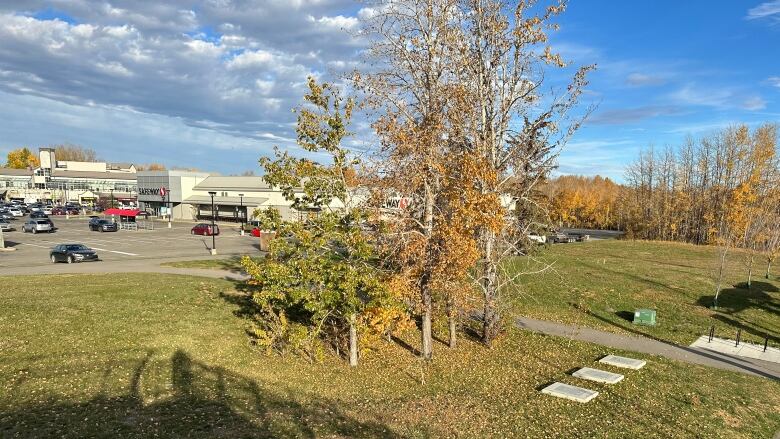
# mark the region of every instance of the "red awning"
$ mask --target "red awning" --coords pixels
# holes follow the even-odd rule
[[[125,216],[130,217],[135,217],[139,215],[146,215],[146,213],[140,210],[132,209],[126,209],[110,208],[105,211],[104,214],[109,215]]]

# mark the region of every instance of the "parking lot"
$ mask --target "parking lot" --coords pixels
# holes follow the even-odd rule
[[[14,247],[16,251],[0,252],[0,274],[25,274],[94,271],[142,271],[141,267],[154,267],[165,261],[212,258],[210,251],[213,239],[209,236],[190,235],[191,223],[174,223],[170,230],[165,222],[157,222],[154,230],[148,230],[105,232],[89,231],[87,218],[64,218],[52,217],[56,228],[56,232],[34,234],[21,232],[22,218],[12,222],[17,231],[4,232],[6,247]],[[216,237],[216,247],[220,257],[248,254],[256,254],[259,250],[259,240],[248,235],[240,236],[237,225],[225,224],[220,226],[221,235]],[[49,259],[49,251],[53,246],[65,243],[81,243],[97,251],[101,261],[70,265],[61,263],[53,264]]]

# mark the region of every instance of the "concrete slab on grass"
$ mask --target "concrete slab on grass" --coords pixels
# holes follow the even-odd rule
[[[640,369],[645,366],[646,362],[647,361],[612,355],[607,355],[607,356],[599,360],[599,362],[617,367],[626,368],[636,370]]]
[[[619,382],[624,379],[624,375],[613,373],[606,371],[585,367],[584,367],[571,374],[575,377],[591,381],[609,384],[614,384]]]
[[[735,346],[736,341],[714,337],[710,343],[708,336],[702,336],[689,346],[709,350],[725,354],[761,360],[776,363],[780,363],[780,349],[768,346],[765,352],[763,345],[741,342],[739,346]]]
[[[556,382],[541,390],[541,392],[546,394],[583,403],[585,403],[591,400],[597,396],[599,392],[575,386],[569,385],[560,382]]]

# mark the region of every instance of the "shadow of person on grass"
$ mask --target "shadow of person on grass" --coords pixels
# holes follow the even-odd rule
[[[384,438],[398,437],[389,428],[379,422],[358,420],[345,413],[339,403],[306,394],[300,402],[286,394],[283,389],[267,388],[248,378],[219,367],[210,366],[193,359],[184,351],[177,351],[171,359],[172,371],[172,394],[146,402],[140,388],[141,379],[153,373],[146,371],[151,353],[137,361],[127,394],[119,396],[100,394],[87,401],[80,402],[60,401],[53,398],[33,403],[22,403],[10,410],[0,413],[0,437],[51,438],[103,437],[108,438],[174,437],[191,439],[221,437],[240,438],[271,437],[275,438],[294,437],[311,438],[319,436]]]

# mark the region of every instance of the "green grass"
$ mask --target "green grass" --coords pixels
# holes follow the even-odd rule
[[[733,339],[738,328],[743,329],[742,338],[763,343],[764,334],[769,335],[770,342],[780,346],[780,282],[775,274],[764,280],[766,261],[757,258],[751,290],[742,285],[747,279],[746,253],[734,250],[730,255],[727,273],[717,312],[710,308],[714,294],[718,252],[714,247],[658,242],[612,241],[591,241],[584,243],[555,245],[539,254],[536,261],[517,258],[512,264],[512,272],[529,272],[551,263],[550,269],[541,274],[520,276],[519,284],[510,295],[516,313],[537,318],[584,325],[621,333],[637,332],[666,340],[688,344],[707,332],[710,325],[716,325],[716,336]],[[633,325],[630,320],[637,308],[652,308],[657,310],[658,324],[654,327]]]
[[[322,364],[311,364],[297,357],[264,356],[249,345],[239,313],[246,298],[227,281],[170,275],[120,274],[0,277],[0,419],[0,436],[5,437],[403,437],[756,437],[771,437],[780,422],[780,384],[769,380],[669,361],[659,357],[631,354],[649,361],[641,371],[622,371],[627,379],[613,386],[586,384],[603,393],[586,405],[542,395],[537,389],[554,380],[583,385],[566,373],[580,366],[593,366],[600,356],[620,351],[511,329],[490,351],[465,337],[453,352],[437,342],[434,362],[424,366],[403,344],[418,345],[416,331],[401,335],[403,343],[382,342],[378,352],[364,355],[361,366],[352,370],[342,361],[329,356]]]
[[[216,270],[227,270],[233,272],[242,272],[241,259],[242,258],[235,256],[229,258],[200,260],[178,261],[161,263],[161,266],[167,267],[180,268],[211,269]]]

